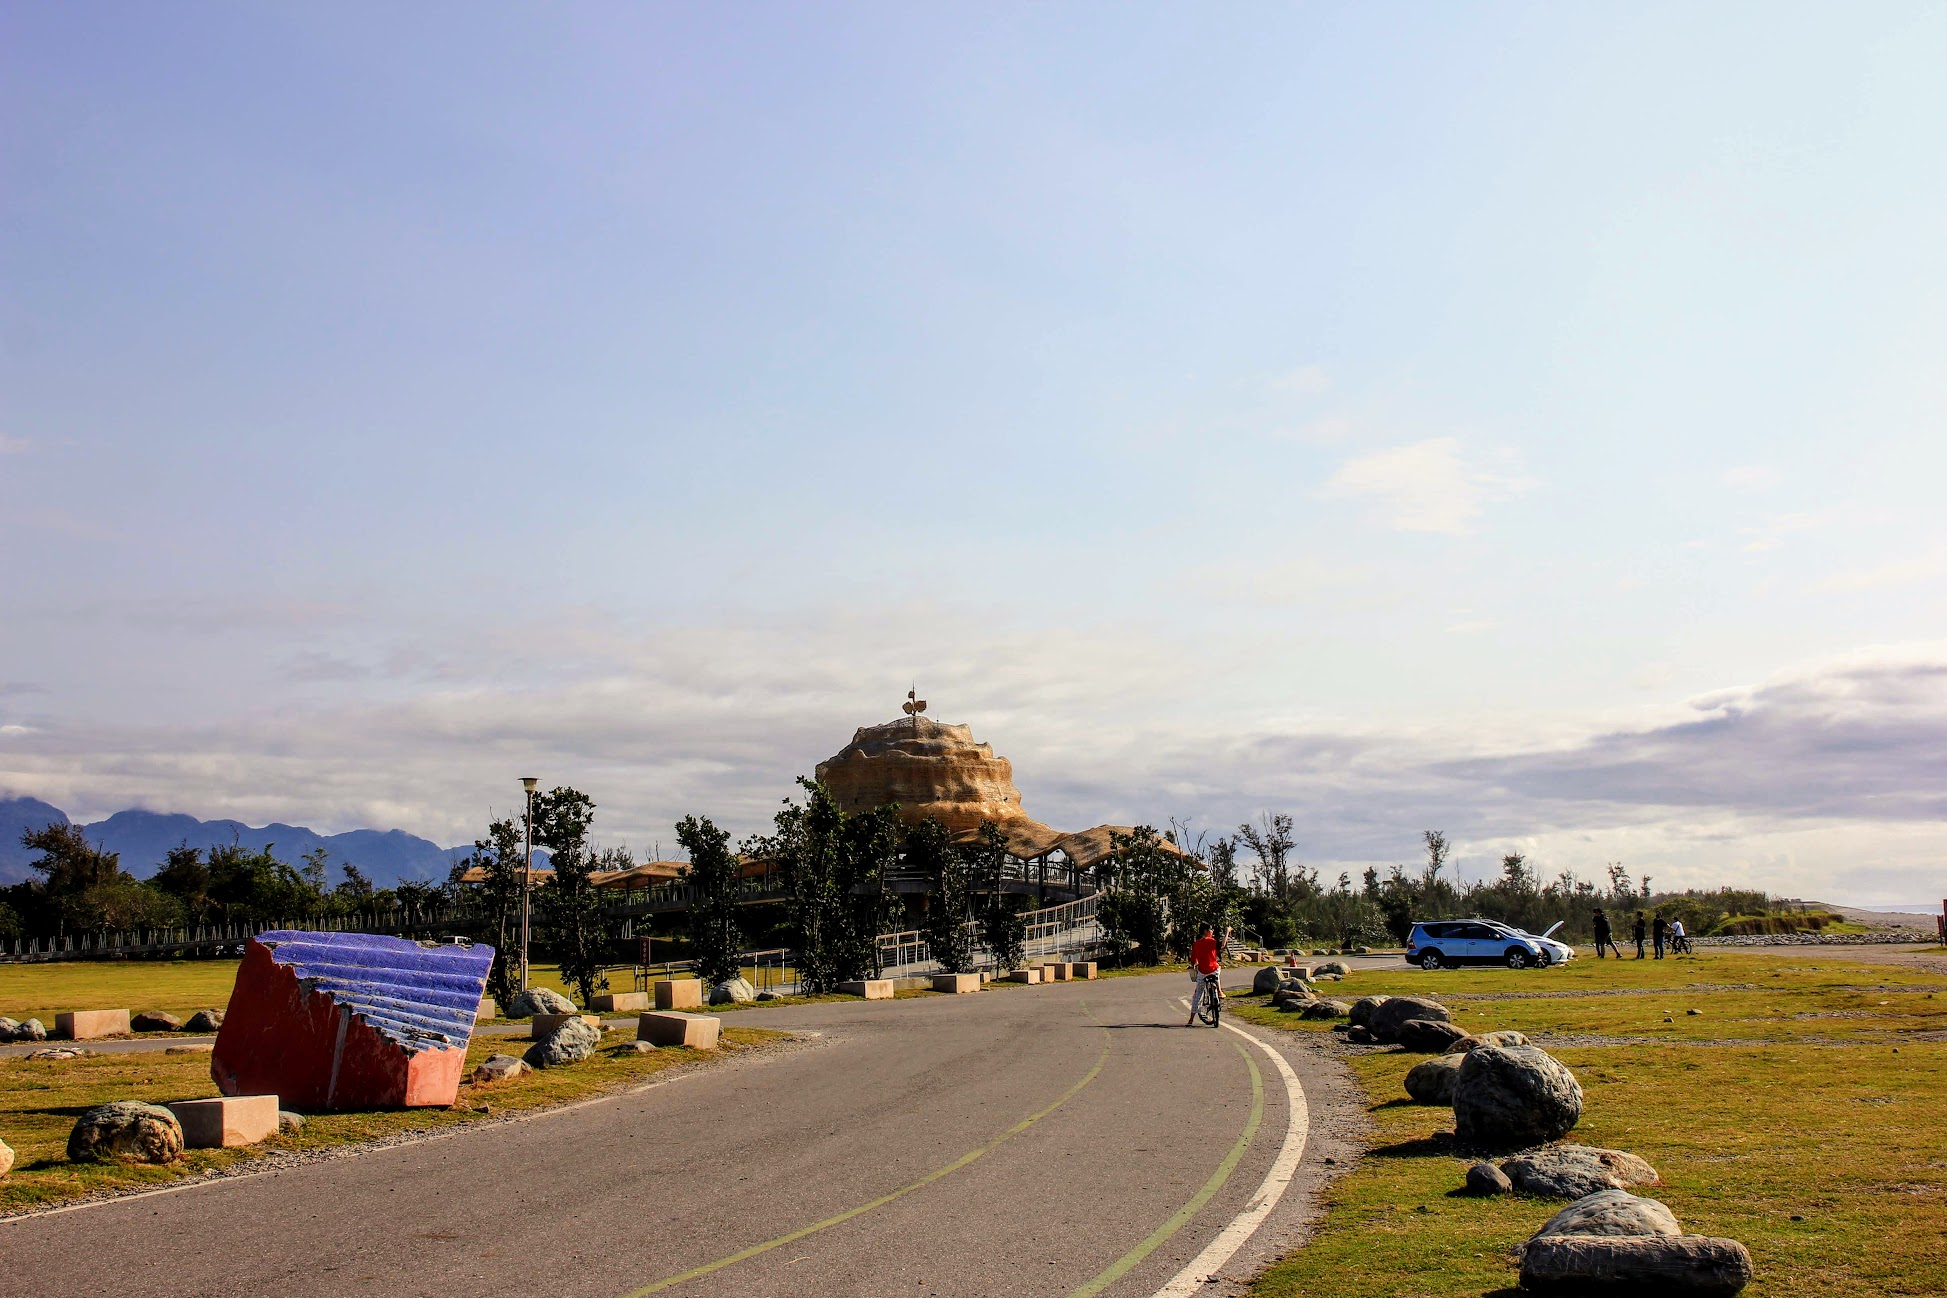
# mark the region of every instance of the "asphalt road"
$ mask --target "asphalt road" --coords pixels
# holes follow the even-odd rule
[[[1328,1158],[1346,1159],[1347,1083],[1312,1035],[1184,1027],[1187,978],[1177,973],[890,1001],[805,1006],[739,1015],[739,1022],[819,1034],[789,1048],[760,1051],[622,1096],[413,1144],[0,1223],[0,1250],[10,1260],[0,1292],[51,1292],[36,1275],[70,1293],[189,1296],[531,1295],[571,1298],[809,1295],[1077,1295],[1234,1294],[1257,1267],[1295,1244]],[[1202,1282],[1213,1251],[1228,1255],[1217,1283]]]

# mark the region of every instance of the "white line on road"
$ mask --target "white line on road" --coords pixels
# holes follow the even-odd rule
[[[1267,1218],[1289,1187],[1302,1158],[1309,1131],[1309,1113],[1302,1086],[1286,1059],[1268,1043],[1226,1021],[1221,1026],[1247,1039],[1269,1057],[1285,1083],[1289,1104],[1289,1118],[1284,1142],[1254,1197],[1187,1266],[1155,1293],[1154,1298],[1183,1298],[1200,1292],[1208,1279],[1215,1276]],[[1187,1008],[1189,1001],[1179,1001]]]

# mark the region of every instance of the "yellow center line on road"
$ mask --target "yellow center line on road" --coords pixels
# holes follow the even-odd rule
[[[1105,1031],[1101,1052],[1089,1071],[1047,1107],[1022,1120],[982,1146],[913,1181],[865,1203],[728,1256],[628,1292],[621,1298],[645,1298],[810,1236],[884,1206],[973,1163],[1059,1109],[1098,1077],[1107,1063],[1110,1047],[1109,1034]]]
[[[1252,1108],[1245,1128],[1224,1159],[1198,1192],[1161,1226],[1098,1275],[1070,1293],[1066,1298],[1094,1298],[1114,1283],[1195,1217],[1229,1179],[1261,1124],[1264,1111],[1264,1082],[1258,1066],[1241,1044],[1233,1043],[1246,1062],[1252,1082]]]

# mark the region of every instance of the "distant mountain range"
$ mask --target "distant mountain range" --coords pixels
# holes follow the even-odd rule
[[[203,849],[235,842],[252,849],[274,846],[278,858],[297,866],[304,854],[322,846],[329,855],[332,885],[342,879],[341,865],[353,863],[378,887],[391,887],[402,881],[444,882],[454,861],[470,853],[471,845],[449,849],[403,831],[362,829],[324,836],[308,828],[277,823],[255,828],[234,820],[202,821],[188,815],[129,809],[82,827],[91,843],[119,854],[122,869],[139,878],[147,878],[159,868],[169,850],[183,843]],[[18,883],[34,876],[28,865],[37,855],[20,845],[23,832],[72,821],[62,810],[36,798],[0,798],[0,884]]]

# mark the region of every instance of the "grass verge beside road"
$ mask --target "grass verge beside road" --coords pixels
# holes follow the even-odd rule
[[[1326,993],[1342,1000],[1373,993],[1433,995],[1472,1031],[1519,1027],[1575,1071],[1585,1091],[1584,1117],[1570,1141],[1637,1152],[1659,1170],[1663,1183],[1638,1190],[1668,1203],[1687,1231],[1737,1238],[1751,1249],[1759,1276],[1746,1294],[1856,1298],[1947,1293],[1947,1125],[1947,993],[1942,975],[1824,956],[1789,962],[1726,951],[1678,961],[1577,962],[1564,968],[1523,973],[1491,969],[1426,974],[1412,969],[1355,974]],[[1563,1205],[1521,1198],[1475,1199],[1457,1193],[1471,1159],[1456,1157],[1440,1137],[1452,1129],[1452,1110],[1407,1103],[1401,1079],[1421,1055],[1347,1048],[1347,1062],[1367,1096],[1371,1126],[1369,1152],[1327,1191],[1316,1238],[1258,1278],[1253,1298],[1295,1298],[1300,1295],[1513,1295],[1518,1271],[1509,1251]],[[1248,1021],[1282,1030],[1326,1032],[1330,1027],[1245,1002],[1233,1010]],[[1572,1044],[1588,1038],[1630,1038],[1630,1044]]]
[[[504,1115],[546,1108],[635,1086],[674,1066],[707,1061],[787,1037],[766,1029],[725,1026],[718,1053],[668,1047],[644,1055],[627,1048],[622,1034],[610,1034],[599,1053],[578,1065],[541,1071],[483,1088],[464,1083],[451,1109],[409,1109],[309,1115],[303,1130],[247,1149],[187,1151],[180,1162],[165,1166],[70,1163],[65,1156],[66,1139],[79,1113],[97,1104],[130,1098],[157,1103],[216,1095],[207,1051],[181,1054],[158,1052],[106,1054],[65,1061],[0,1060],[0,1137],[16,1151],[15,1167],[0,1183],[0,1216],[48,1206],[98,1193],[156,1186],[215,1172],[270,1153],[323,1150],[408,1134],[428,1133]],[[494,1053],[520,1054],[527,1042],[500,1038],[474,1039],[468,1050],[468,1070]]]

